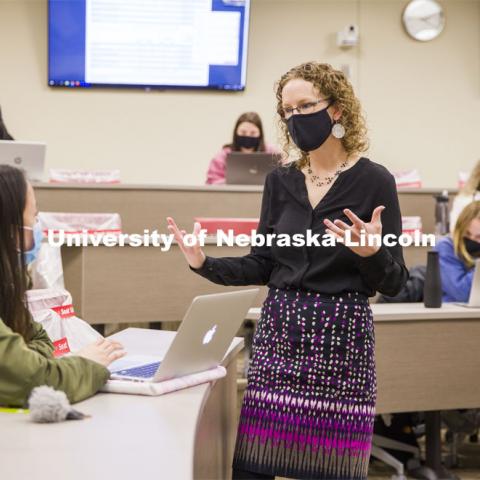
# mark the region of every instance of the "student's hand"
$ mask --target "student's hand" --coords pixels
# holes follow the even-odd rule
[[[206,257],[200,246],[199,241],[193,247],[185,246],[183,241],[183,237],[187,232],[184,230],[180,230],[171,216],[166,218],[168,223],[167,228],[172,233],[187,261],[192,268],[196,269],[200,268],[203,264]],[[194,224],[193,234],[198,238],[201,228],[200,223],[196,222]]]
[[[104,338],[102,338],[85,347],[76,353],[76,355],[93,361],[107,367],[114,361],[126,355],[122,345],[118,342],[109,340]]]
[[[345,245],[355,253],[362,257],[367,257],[376,253],[381,247],[376,245],[368,246],[368,234],[379,234],[381,237],[382,231],[381,214],[385,207],[386,206],[377,206],[372,213],[371,221],[367,223],[364,222],[349,209],[342,210],[351,221],[353,225],[348,225],[344,222],[338,219],[333,222],[325,218],[324,223],[327,226],[326,233],[334,235],[337,240],[344,240],[346,229],[351,231],[350,237],[352,242],[359,242],[361,230],[365,238],[366,246],[351,246]]]

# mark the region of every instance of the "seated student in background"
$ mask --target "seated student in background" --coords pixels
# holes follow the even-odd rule
[[[92,395],[103,386],[109,377],[108,365],[125,354],[120,344],[108,340],[102,339],[80,351],[76,355],[57,359],[53,357],[54,348],[42,326],[33,321],[25,305],[25,293],[28,287],[27,265],[34,260],[40,245],[42,233],[36,222],[37,209],[33,188],[19,169],[0,164],[0,406],[24,406],[33,388],[44,384],[65,392],[71,402],[77,402]]]
[[[470,203],[477,200],[480,200],[480,161],[478,161],[471,173],[467,181],[463,187],[455,197],[451,208],[449,221],[450,225],[450,232],[453,233],[457,219],[461,211]]]
[[[9,133],[7,129],[3,120],[2,116],[1,107],[0,110],[0,140],[13,140],[13,138]]]
[[[279,153],[280,151],[277,147],[265,143],[262,123],[259,115],[255,112],[248,112],[243,114],[237,119],[233,133],[233,137],[232,142],[223,146],[221,150],[211,161],[208,168],[207,175],[206,184],[224,184],[226,173],[226,159],[228,154],[232,151],[246,153],[260,152],[273,153]]]
[[[475,257],[480,257],[480,201],[474,201],[469,204],[463,209],[458,218],[452,235],[445,237],[438,241],[435,248],[439,253],[439,258],[444,302],[468,302],[473,278]]]

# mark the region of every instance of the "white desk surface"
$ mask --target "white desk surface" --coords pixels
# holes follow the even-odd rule
[[[427,308],[421,303],[372,303],[371,306],[375,321],[379,322],[405,320],[417,321],[418,320],[439,320],[456,318],[461,319],[480,319],[480,308],[472,308],[466,307],[452,303],[443,303],[441,308]],[[251,308],[246,319],[254,320],[258,320],[260,315],[260,308]]]
[[[56,477],[70,480],[105,479],[125,480],[146,479],[192,479],[196,428],[210,390],[210,384],[203,384],[187,389],[157,397],[111,394],[98,394],[74,407],[82,412],[93,416],[89,419],[52,424],[35,424],[30,422],[25,414],[0,413],[0,478],[16,480],[50,480]],[[226,367],[243,346],[243,338],[234,338],[223,363]]]

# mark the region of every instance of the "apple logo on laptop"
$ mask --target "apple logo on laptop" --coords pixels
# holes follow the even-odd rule
[[[212,340],[214,335],[215,335],[217,327],[217,325],[214,325],[211,329],[207,331],[203,339],[203,343],[204,345],[208,344]]]

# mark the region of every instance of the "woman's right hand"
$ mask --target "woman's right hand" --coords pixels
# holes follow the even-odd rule
[[[190,247],[184,244],[183,238],[186,233],[186,230],[180,230],[173,219],[174,218],[168,217],[167,218],[168,225],[167,226],[168,230],[172,233],[187,261],[192,268],[197,269],[202,267],[206,257],[200,246],[198,241],[194,246]],[[198,238],[201,228],[201,224],[195,221],[194,226],[193,234]]]
[[[110,365],[114,361],[126,355],[122,345],[118,342],[109,340],[104,338],[101,338],[94,343],[88,345],[76,353],[76,355],[98,363],[106,367]]]

